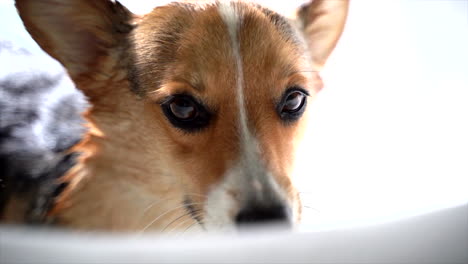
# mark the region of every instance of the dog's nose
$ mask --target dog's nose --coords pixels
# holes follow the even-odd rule
[[[289,210],[286,206],[282,205],[264,206],[248,206],[242,209],[237,215],[235,219],[237,226],[241,226],[253,224],[259,224],[268,223],[286,225],[290,226],[290,215]]]

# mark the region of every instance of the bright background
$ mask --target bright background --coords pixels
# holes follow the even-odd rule
[[[468,202],[468,1],[444,0],[387,0],[356,0],[351,2],[349,18],[343,37],[323,72],[324,81],[326,86],[312,106],[312,119],[308,140],[304,146],[306,150],[300,172],[305,173],[300,185],[304,187],[306,204],[310,206],[306,215],[315,228],[326,228],[383,222],[428,212]]]
[[[384,222],[468,203],[468,0],[353,0],[351,6],[348,22],[343,36],[322,74],[326,86],[310,106],[311,124],[301,151],[297,180],[306,206],[304,213],[305,229],[326,229]],[[18,56],[0,51],[0,76],[26,68],[59,72],[60,68],[56,62],[44,61],[45,57],[23,29],[10,0],[0,0],[0,41],[14,44],[13,51],[18,51]],[[282,13],[290,14],[302,1],[259,1]],[[143,13],[156,4],[162,4],[170,1],[148,1],[126,0],[121,2],[135,12]],[[22,46],[34,54],[34,58],[22,56],[20,50]]]

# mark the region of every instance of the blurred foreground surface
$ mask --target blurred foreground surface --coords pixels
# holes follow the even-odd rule
[[[0,263],[139,263],[375,263],[419,263],[468,264],[468,204],[463,206],[387,224],[359,228],[307,233],[279,233],[272,230],[264,230],[260,233],[250,232],[243,236],[225,235],[204,235],[177,237],[163,237],[156,235],[109,235],[88,233],[84,234],[53,231],[16,228],[6,226],[0,227]]]

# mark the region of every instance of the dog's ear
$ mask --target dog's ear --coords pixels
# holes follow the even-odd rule
[[[63,64],[74,81],[86,78],[94,79],[99,77],[95,74],[102,74],[101,78],[109,74],[119,61],[119,53],[125,44],[128,34],[131,30],[131,20],[134,16],[124,7],[120,3],[108,0],[16,0],[16,6],[26,28],[37,43],[49,54]]]
[[[304,5],[298,10],[297,17],[302,26],[302,30],[307,42],[311,55],[313,65],[316,69],[320,69],[324,64],[334,48],[343,31],[348,11],[349,1],[347,0],[313,0],[309,3]]]

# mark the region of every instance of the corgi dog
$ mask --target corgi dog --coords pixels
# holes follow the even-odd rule
[[[307,101],[313,98],[322,87],[319,71],[334,48],[344,28],[349,1],[314,0],[300,8],[295,18],[288,18],[254,3],[243,1],[203,1],[177,2],[158,7],[144,16],[135,15],[115,0],[16,0],[16,7],[27,30],[40,47],[63,65],[76,86],[89,100],[90,106],[84,114],[88,130],[82,140],[69,151],[80,154],[76,163],[58,181],[67,184],[47,213],[47,220],[58,226],[80,230],[141,231],[155,230],[170,231],[194,229],[205,230],[234,230],[254,224],[279,223],[292,226],[301,220],[301,202],[292,178],[295,152],[302,136],[307,118]]]

